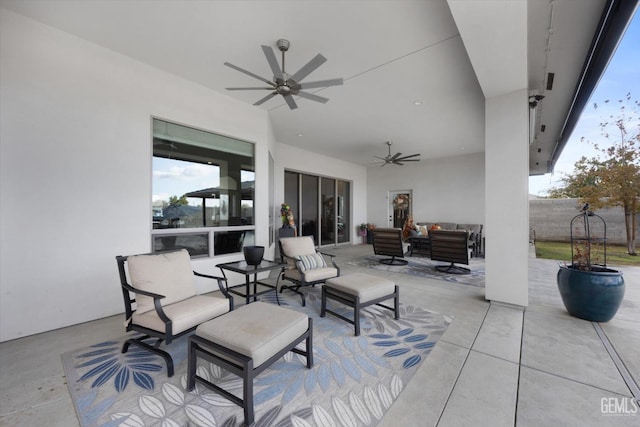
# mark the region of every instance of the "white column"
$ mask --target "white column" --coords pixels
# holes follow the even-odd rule
[[[528,150],[528,91],[524,88],[514,92],[485,99],[485,161],[486,233],[486,280],[485,297],[489,300],[524,306],[528,305]]]

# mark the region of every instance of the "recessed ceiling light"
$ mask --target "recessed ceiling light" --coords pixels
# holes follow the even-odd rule
[[[298,137],[302,137],[304,135],[302,133],[298,133],[297,135]]]
[[[423,104],[425,102],[421,100],[415,100],[414,103],[414,105],[418,106]]]

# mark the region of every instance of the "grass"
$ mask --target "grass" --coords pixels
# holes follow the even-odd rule
[[[535,245],[537,258],[552,259],[569,263],[571,259],[571,248],[570,243],[565,242],[536,241]],[[632,256],[628,254],[626,246],[614,245],[607,245],[607,265],[614,266],[640,266],[640,256]]]

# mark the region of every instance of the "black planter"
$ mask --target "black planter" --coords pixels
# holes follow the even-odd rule
[[[585,271],[569,266],[561,266],[557,275],[557,284],[565,307],[572,316],[595,322],[607,322],[613,318],[622,302],[625,291],[625,284],[621,272],[607,268],[592,268],[592,271]]]
[[[244,257],[247,264],[255,266],[259,265],[262,261],[264,253],[264,246],[244,246],[243,249]]]
[[[373,244],[373,234],[372,230],[367,230],[367,244]]]

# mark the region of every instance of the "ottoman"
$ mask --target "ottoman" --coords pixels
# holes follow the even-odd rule
[[[204,323],[198,326],[194,335],[189,338],[187,388],[190,391],[194,389],[196,381],[215,391],[243,408],[246,425],[251,425],[254,421],[253,394],[253,379],[289,351],[306,356],[307,368],[311,368],[313,364],[312,345],[312,320],[304,314],[285,308],[262,302],[254,302]],[[197,360],[198,356],[243,378],[243,394],[242,399],[204,378],[197,375]],[[306,340],[306,346],[304,351],[294,347]]]
[[[355,336],[360,336],[360,309],[374,304],[390,310],[394,312],[395,320],[399,319],[399,288],[392,281],[382,278],[361,273],[337,277],[327,280],[322,289],[321,311],[320,316],[325,317],[326,311],[339,318],[355,325]],[[354,308],[354,316],[353,320],[343,316],[327,308],[326,305],[327,299],[335,300]],[[392,299],[394,300],[393,307],[381,304],[381,301]]]

